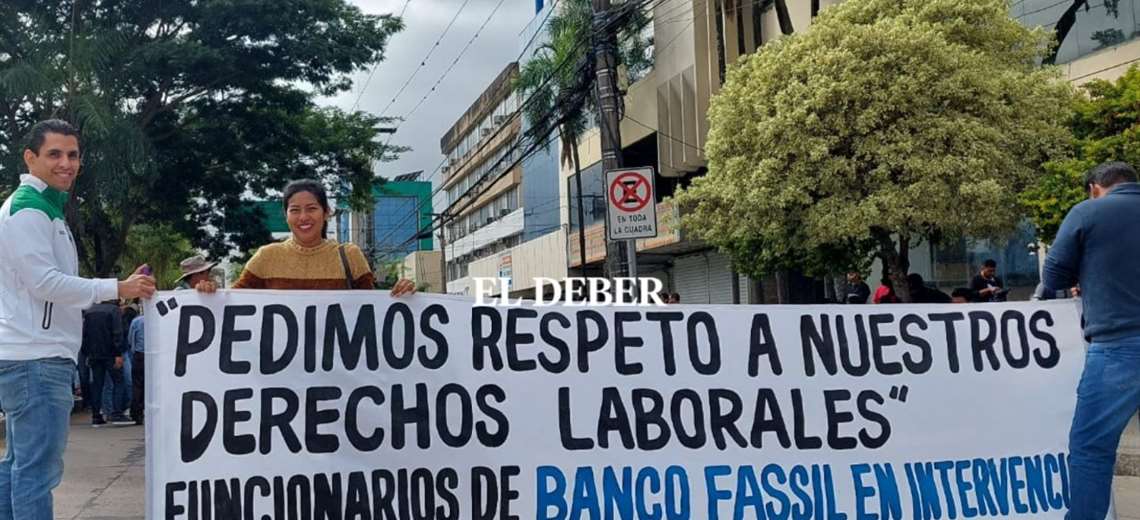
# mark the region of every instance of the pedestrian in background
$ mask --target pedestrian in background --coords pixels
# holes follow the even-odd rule
[[[1125,162],[1109,162],[1097,166],[1087,173],[1084,184],[1091,198],[1075,206],[1065,217],[1045,261],[1043,286],[1046,297],[1079,285],[1083,311],[1083,332],[1089,344],[1083,373],[1077,391],[1076,410],[1070,432],[1070,503],[1069,520],[1104,520],[1109,509],[1117,447],[1124,428],[1140,407],[1140,231],[1140,188],[1135,170]]]
[[[892,282],[889,277],[884,275],[880,282],[880,286],[876,291],[873,297],[872,302],[875,304],[888,304],[899,303],[899,298],[895,295]]]
[[[74,239],[64,219],[64,207],[69,198],[68,193],[80,171],[80,144],[76,128],[61,120],[48,120],[34,124],[25,142],[22,157],[29,174],[20,176],[20,185],[0,207],[0,398],[6,413],[6,453],[0,463],[0,520],[51,520],[53,516],[52,490],[59,484],[63,471],[63,455],[67,442],[69,419],[73,401],[72,387],[83,327],[82,311],[97,302],[121,298],[152,297],[155,288],[154,279],[137,271],[125,280],[79,278],[78,257]]]
[[[1005,296],[1009,292],[1005,290],[1003,280],[996,274],[997,264],[995,260],[991,259],[987,259],[983,263],[982,267],[977,275],[973,277],[969,289],[975,293],[978,301],[985,302],[992,302],[1005,301]]]
[[[128,424],[132,422],[125,416],[126,388],[123,373],[126,348],[124,341],[125,336],[122,330],[122,319],[117,300],[98,303],[83,313],[82,350],[85,354],[91,372],[92,414],[92,426],[100,426],[106,424],[108,420],[114,424]]]
[[[975,303],[977,299],[975,292],[968,288],[964,288],[960,287],[953,290],[951,294],[951,303],[958,304]]]
[[[863,281],[862,274],[857,272],[849,272],[846,276],[847,280],[842,303],[849,304],[866,304],[871,296],[869,286]]]
[[[140,314],[130,322],[127,335],[127,343],[132,361],[132,396],[130,410],[131,418],[136,425],[143,425],[145,413],[145,337],[144,316]]]
[[[912,303],[951,303],[952,298],[941,291],[927,286],[922,276],[916,273],[910,273],[907,278],[910,289]]]

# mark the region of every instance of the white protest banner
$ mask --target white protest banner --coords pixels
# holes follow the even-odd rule
[[[148,518],[157,519],[701,519],[775,519],[1064,518],[1068,477],[1066,440],[1084,355],[1078,313],[1073,301],[974,305],[565,307],[472,307],[470,299],[422,294],[395,300],[380,292],[233,292],[215,294],[160,293],[146,313]]]

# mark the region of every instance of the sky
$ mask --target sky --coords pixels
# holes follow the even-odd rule
[[[408,5],[404,18],[405,29],[390,38],[385,60],[379,64],[369,82],[369,70],[353,74],[354,84],[352,89],[337,96],[320,100],[319,104],[336,106],[348,110],[360,99],[357,109],[384,116],[405,116],[420,102],[495,8],[499,0],[469,0],[448,32],[408,86],[385,113],[385,108],[423,60],[465,0],[349,0],[366,13],[377,14],[389,13],[398,14],[407,1]],[[520,34],[534,17],[534,0],[504,0],[497,12],[454,68],[413,114],[400,124],[390,143],[412,147],[396,161],[380,164],[378,174],[387,177],[422,169],[426,178],[443,160],[439,144],[441,137],[476,99],[503,68],[517,57],[523,41]],[[430,179],[438,185],[440,178],[438,174]]]

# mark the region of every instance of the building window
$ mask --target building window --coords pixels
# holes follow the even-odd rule
[[[1055,63],[1067,63],[1099,50],[1126,42],[1140,36],[1140,0],[1115,0],[1100,2],[1090,1],[1077,7],[1074,13],[1070,11],[1076,2],[1051,0],[1021,0],[1012,4],[1012,15],[1025,25],[1031,27],[1042,26],[1055,33],[1061,40]],[[1066,19],[1067,14],[1076,16]]]

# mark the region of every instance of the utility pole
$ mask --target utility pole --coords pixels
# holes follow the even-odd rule
[[[442,285],[440,293],[447,294],[448,273],[446,259],[447,234],[448,230],[448,215],[446,211],[443,213],[429,213],[434,217],[439,217],[440,221],[440,264]]]
[[[617,68],[616,35],[611,27],[610,21],[612,16],[610,0],[592,0],[593,20],[593,47],[595,58],[595,83],[602,156],[602,172],[623,167],[620,130],[618,114]],[[637,275],[629,269],[634,266],[626,256],[632,256],[635,264],[636,248],[628,252],[627,243],[611,241],[606,238],[605,276],[612,278]]]

